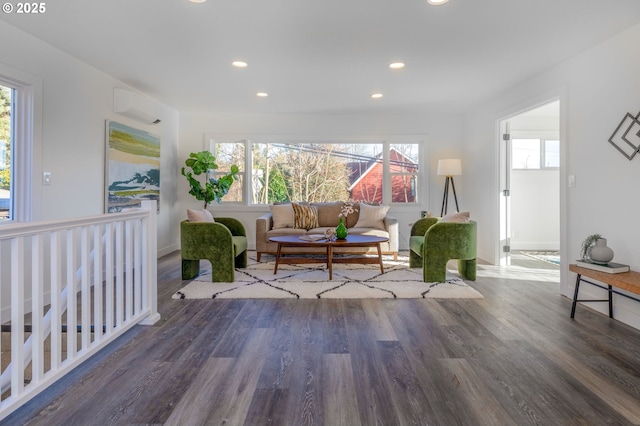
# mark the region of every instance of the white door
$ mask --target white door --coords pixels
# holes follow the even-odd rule
[[[500,194],[499,193],[500,205],[499,250],[500,266],[507,266],[511,264],[511,245],[510,241],[511,231],[510,227],[511,215],[511,201],[510,197],[511,193],[510,185],[511,171],[511,148],[510,125],[508,120],[504,120],[500,122],[500,137],[499,139],[500,147],[499,151],[500,155],[499,188]]]
[[[559,251],[560,242],[560,132],[559,101],[555,101],[506,118],[499,122],[499,133],[500,155],[499,168],[500,230],[499,241],[500,265],[511,265],[511,253],[528,250],[539,251]]]

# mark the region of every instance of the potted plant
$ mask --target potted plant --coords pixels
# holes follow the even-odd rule
[[[220,202],[223,197],[227,194],[234,181],[238,179],[237,173],[240,171],[237,165],[232,165],[229,173],[216,179],[208,175],[208,171],[219,169],[214,157],[208,150],[195,153],[191,153],[185,162],[186,167],[182,167],[181,172],[186,178],[190,186],[189,194],[193,195],[198,200],[204,201],[205,210],[209,204],[214,201]],[[206,177],[204,185],[194,176],[198,176],[204,173]]]
[[[590,251],[590,250],[596,242],[598,240],[602,238],[603,237],[599,234],[592,234],[587,236],[581,245],[581,250],[580,254],[582,259],[587,260],[589,259]]]

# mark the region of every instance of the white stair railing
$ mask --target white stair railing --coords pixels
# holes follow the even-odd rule
[[[121,213],[41,223],[11,224],[0,226],[0,312],[3,333],[0,342],[0,362],[5,367],[0,376],[0,421],[5,417],[114,340],[136,324],[153,324],[160,318],[157,309],[157,262],[156,201],[144,201],[141,209],[134,209]]]

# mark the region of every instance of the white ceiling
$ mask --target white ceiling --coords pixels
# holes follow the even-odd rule
[[[194,110],[291,113],[405,113],[437,111],[458,112],[583,51],[640,21],[640,0],[452,0],[441,6],[432,6],[423,0],[210,0],[198,5],[186,0],[62,0],[46,2],[47,11],[39,15],[0,14],[1,18],[163,102],[182,111]],[[248,69],[234,69],[230,63],[237,59],[248,61]],[[389,62],[405,61],[406,69],[389,70]],[[384,93],[382,100],[369,98],[374,91]],[[269,98],[256,98],[257,91],[269,92]]]

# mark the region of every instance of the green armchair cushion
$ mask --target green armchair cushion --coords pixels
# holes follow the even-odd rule
[[[446,278],[446,265],[450,259],[458,259],[458,271],[465,279],[476,280],[477,256],[477,226],[475,220],[464,223],[456,222],[442,222],[437,218],[426,218],[418,221],[413,225],[410,238],[410,267],[423,267],[423,277],[425,282],[444,282]]]
[[[235,269],[247,267],[247,240],[244,226],[237,220],[233,218],[216,218],[216,222],[193,222],[185,221],[181,222],[181,245],[182,267],[182,279],[191,279],[199,274],[199,263],[202,258],[211,262],[213,282],[233,282]]]

